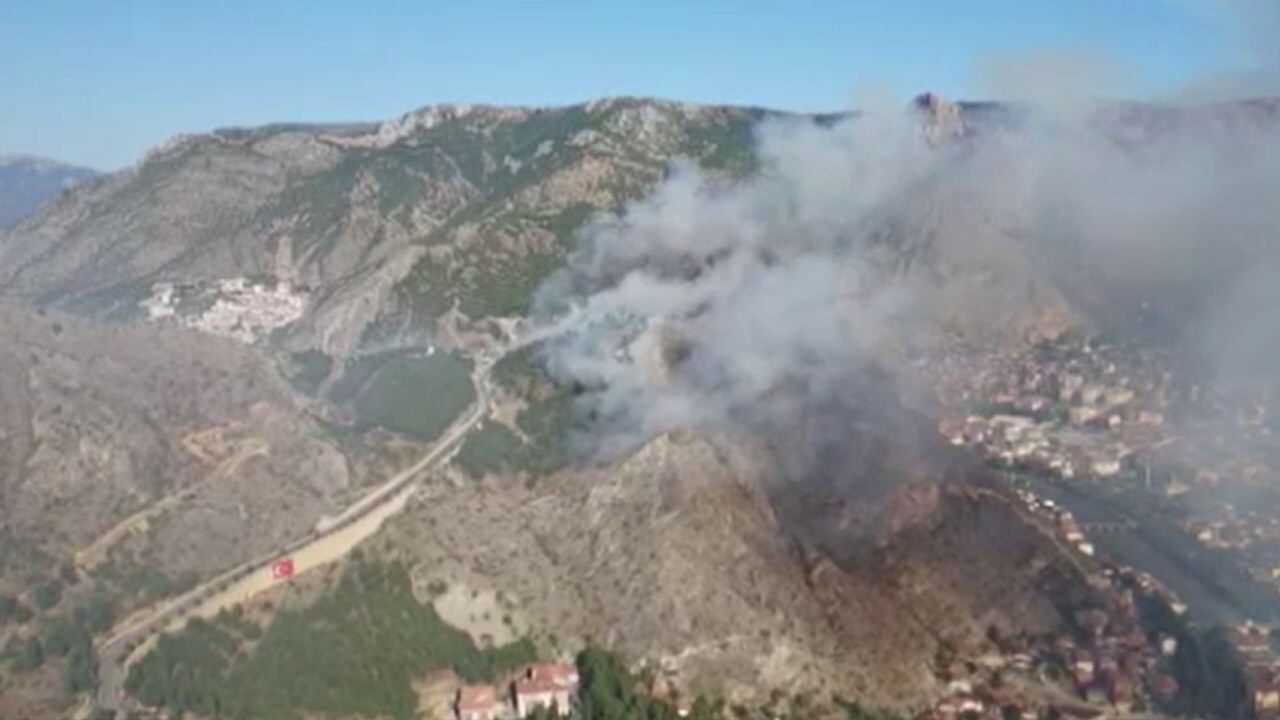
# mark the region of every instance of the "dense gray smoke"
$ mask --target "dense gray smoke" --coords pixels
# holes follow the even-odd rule
[[[567,335],[554,345],[554,370],[590,389],[609,444],[629,443],[672,428],[732,424],[770,407],[780,386],[799,381],[815,399],[837,396],[869,352],[928,313],[948,311],[991,286],[1036,284],[1042,297],[1059,291],[1085,324],[1201,352],[1221,374],[1265,372],[1280,341],[1271,311],[1280,306],[1276,237],[1280,237],[1280,143],[1274,106],[1237,105],[1177,108],[1088,104],[1063,113],[1025,104],[1002,119],[969,111],[942,141],[931,144],[929,131],[947,130],[946,117],[897,108],[872,111],[826,126],[796,119],[768,122],[759,132],[760,175],[739,183],[720,182],[684,165],[652,197],[593,227],[572,263],[572,274],[547,292],[575,298]],[[998,254],[1023,253],[1026,265],[1009,265],[1007,256],[985,264],[983,246],[1005,236],[1017,239]],[[1007,309],[973,303],[969,311],[996,325]],[[954,302],[944,309],[927,300],[945,291]],[[915,252],[915,271],[892,271]],[[980,258],[976,265],[955,261],[968,255]]]
[[[900,305],[894,291],[868,288],[868,269],[859,240],[869,232],[869,220],[929,176],[938,156],[921,141],[919,128],[895,111],[822,127],[806,121],[769,122],[760,128],[757,152],[764,169],[755,179],[738,183],[716,181],[691,166],[680,166],[652,197],[592,227],[569,275],[544,291],[551,298],[577,297],[564,325],[570,331],[551,344],[552,371],[589,389],[597,428],[603,432],[605,450],[617,450],[670,429],[758,422],[777,416],[796,417],[796,406],[845,394],[861,364],[860,354],[879,337]]]
[[[868,370],[885,346],[907,342],[908,329],[953,327],[1013,327],[1017,313],[1033,318],[1066,311],[1081,326],[1163,344],[1198,359],[1215,380],[1274,380],[1280,348],[1280,242],[1280,105],[1273,101],[1154,105],[1089,99],[1091,78],[1108,75],[1105,63],[1091,62],[1070,73],[1060,57],[1041,69],[1027,62],[1015,72],[990,71],[989,77],[1012,103],[957,108],[936,99],[868,108],[832,124],[791,117],[764,122],[755,147],[761,170],[750,179],[730,182],[680,165],[653,196],[591,226],[567,273],[543,289],[549,308],[568,309],[547,348],[551,370],[580,387],[593,415],[592,445],[610,454],[674,428],[797,432],[797,470],[823,459],[848,428],[811,433],[806,417],[875,427],[881,407],[868,406]]]

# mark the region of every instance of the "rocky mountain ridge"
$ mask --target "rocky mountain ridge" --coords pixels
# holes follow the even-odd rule
[[[511,274],[524,294],[532,291],[550,263],[563,255],[567,235],[594,209],[612,208],[656,180],[668,160],[680,152],[710,153],[746,138],[757,112],[622,99],[549,110],[444,107],[426,109],[376,127],[331,135],[326,129],[289,126],[178,138],[152,153],[137,166],[70,197],[0,240],[6,266],[4,291],[74,309],[128,313],[154,282],[208,282],[227,277],[263,274],[292,279],[317,289],[318,302],[286,344],[297,350],[313,348],[339,356],[350,354],[370,325],[394,332],[407,325],[427,325],[457,302],[472,319],[520,313],[525,298],[488,293],[477,284]]]

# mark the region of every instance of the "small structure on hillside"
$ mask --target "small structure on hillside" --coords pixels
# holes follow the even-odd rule
[[[529,666],[523,675],[512,684],[512,695],[518,717],[526,717],[536,708],[549,708],[561,714],[567,714],[576,696],[579,680],[577,669],[573,665],[556,663],[540,663]]]

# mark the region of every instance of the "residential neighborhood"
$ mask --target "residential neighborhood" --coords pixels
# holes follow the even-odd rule
[[[1167,606],[1176,615],[1187,610],[1175,595],[1145,573],[1097,557],[1094,548],[1069,511],[1024,489],[1017,494],[1029,518],[1067,547],[1078,562],[1096,596],[1097,606],[1076,612],[1071,631],[1037,638],[1023,635],[1008,637],[993,632],[983,653],[970,657],[956,658],[939,669],[940,678],[947,683],[948,692],[922,717],[932,720],[955,720],[966,716],[998,720],[1015,717],[1032,720],[1066,712],[1076,717],[1110,717],[1159,707],[1176,695],[1179,686],[1168,669],[1178,641],[1171,634],[1154,634],[1143,629],[1137,599],[1144,596]]]
[[[1200,385],[1180,379],[1168,358],[1154,350],[1086,340],[1063,340],[1044,343],[1031,352],[975,357],[951,353],[921,361],[937,381],[936,394],[941,411],[938,429],[952,444],[974,450],[993,467],[1066,483],[1090,483],[1139,489],[1147,495],[1146,508],[1163,508],[1172,522],[1206,549],[1226,551],[1260,583],[1280,594],[1280,489],[1271,480],[1280,464],[1280,447],[1269,426],[1271,394],[1266,387]]]

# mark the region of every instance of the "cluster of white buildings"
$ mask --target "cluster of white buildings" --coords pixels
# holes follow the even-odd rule
[[[944,420],[939,425],[939,429],[953,445],[975,445],[987,458],[999,460],[1008,465],[1024,465],[1048,470],[1065,479],[1080,477],[1109,478],[1121,472],[1125,459],[1134,452],[1125,443],[1108,434],[1083,432],[1053,422],[1036,420],[1028,415],[996,414],[990,416],[970,415],[960,422]]]
[[[308,297],[306,293],[287,282],[254,283],[243,277],[222,279],[210,286],[197,287],[187,286],[179,287],[172,283],[157,283],[153,288],[152,294],[140,303],[150,321],[170,319],[197,330],[251,344],[301,317],[306,308]],[[206,308],[186,312],[182,306],[192,303],[204,305],[212,299],[212,303]]]

